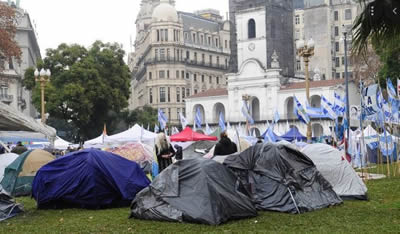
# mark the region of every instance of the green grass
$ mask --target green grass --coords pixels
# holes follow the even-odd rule
[[[343,205],[325,209],[300,215],[295,215],[271,212],[259,212],[259,216],[255,218],[235,221],[219,226],[214,226],[135,220],[128,218],[130,212],[129,208],[102,210],[81,210],[77,209],[57,210],[37,210],[35,201],[29,198],[22,198],[16,199],[25,206],[26,212],[18,217],[0,223],[0,233],[376,233],[391,232],[395,233],[400,231],[400,178],[369,181],[368,185],[370,201],[345,201]]]

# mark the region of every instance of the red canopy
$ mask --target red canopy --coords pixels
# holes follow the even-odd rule
[[[217,137],[213,136],[209,136],[198,133],[193,131],[190,127],[186,127],[183,131],[170,137],[170,141],[174,142],[178,142],[197,141],[217,141],[218,139]]]

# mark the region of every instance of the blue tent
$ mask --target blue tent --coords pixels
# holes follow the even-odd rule
[[[51,162],[41,168],[37,173],[32,185],[32,195],[37,202],[39,208],[62,208],[75,207],[95,209],[125,206],[129,206],[131,201],[134,199],[137,193],[148,186],[150,182],[138,164],[121,157],[112,153],[91,149],[72,153]]]
[[[272,132],[274,139],[276,139],[277,142],[282,140],[283,139],[279,136],[273,131]],[[264,139],[266,135],[268,132],[268,127],[267,130],[260,136]]]
[[[298,127],[292,127],[288,132],[281,136],[281,138],[285,140],[290,142],[293,141],[297,139],[297,141],[306,141],[307,139],[306,137],[301,134],[297,128]]]

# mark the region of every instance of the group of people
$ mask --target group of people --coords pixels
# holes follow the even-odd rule
[[[21,143],[23,142],[17,142],[16,146],[12,147],[12,143],[8,143],[7,146],[8,149],[11,149],[11,153],[13,153],[18,154],[18,155],[23,153],[29,150]],[[5,147],[1,146],[0,147],[0,154],[4,154],[8,152],[7,151]]]
[[[159,172],[163,171],[166,168],[173,163],[172,159],[174,156],[176,160],[182,160],[183,156],[182,147],[175,145],[173,148],[169,141],[164,133],[159,133],[156,139],[155,147],[155,151],[157,158],[158,162]],[[214,152],[214,156],[219,155],[219,156],[228,155],[232,154],[237,152],[237,147],[235,143],[230,140],[226,132],[222,132],[220,135],[220,141],[216,144]]]

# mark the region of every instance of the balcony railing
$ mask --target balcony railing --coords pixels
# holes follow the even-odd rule
[[[149,59],[145,61],[144,65],[149,65],[159,63],[170,63],[168,64],[180,63],[188,65],[202,67],[207,68],[211,68],[223,70],[227,70],[228,68],[229,67],[223,64],[218,64],[201,61],[191,60],[184,58],[186,59],[179,60],[174,58],[170,58],[166,57],[167,58],[159,58]]]
[[[6,103],[8,104],[12,102],[13,100],[13,95],[1,94],[0,95],[0,101],[4,102],[2,103]]]

